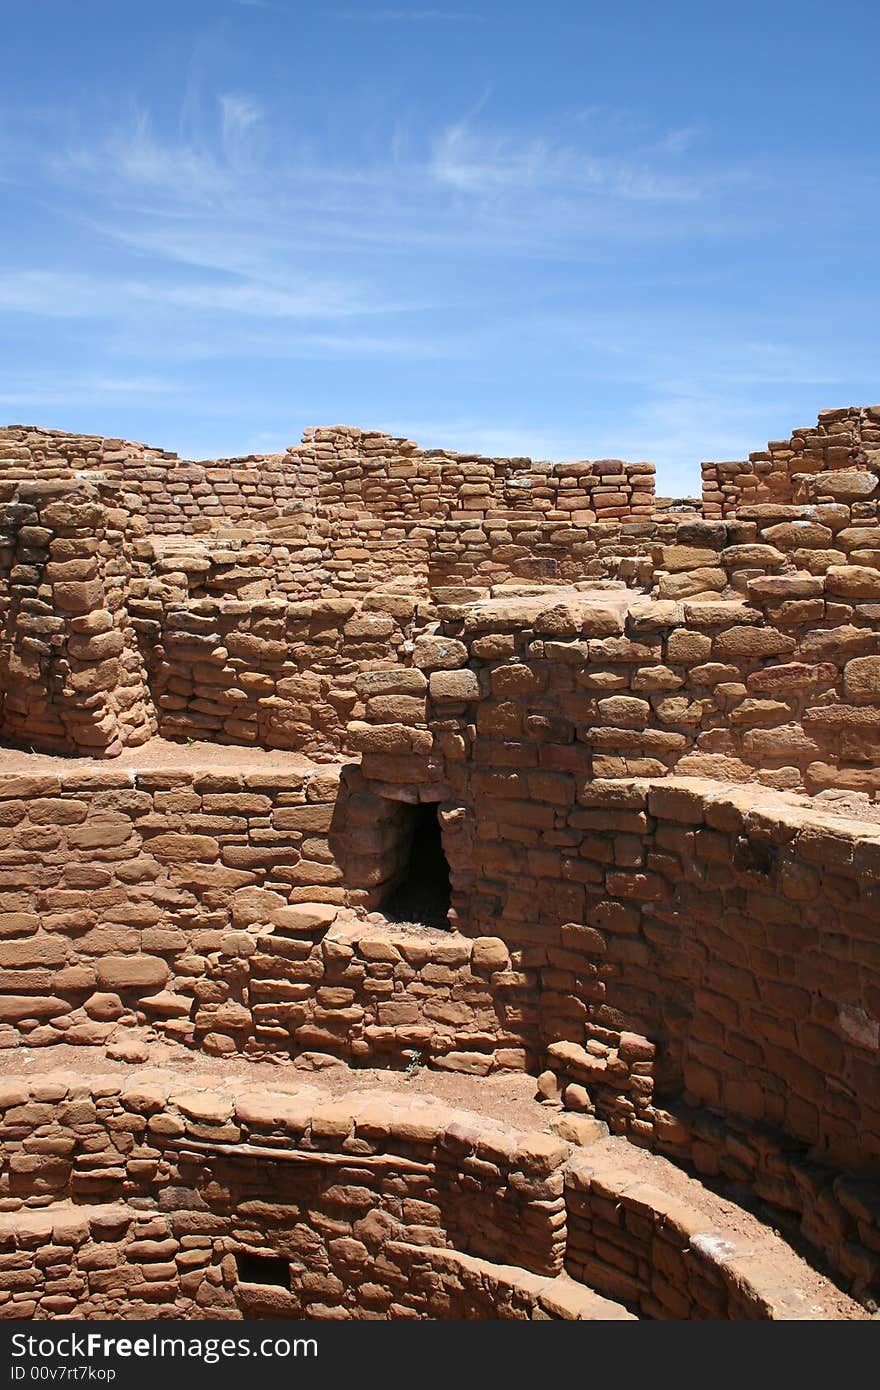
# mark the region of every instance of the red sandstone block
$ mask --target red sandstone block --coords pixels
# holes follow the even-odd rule
[[[648,808],[651,815],[690,825],[701,825],[704,820],[704,793],[699,789],[677,786],[666,787],[661,785],[651,788],[648,800]]]
[[[64,1000],[50,995],[21,995],[8,994],[0,996],[0,1022],[15,1022],[25,1019],[51,1018],[68,1012],[70,1007]]]
[[[0,799],[15,797],[28,800],[34,797],[57,795],[61,789],[61,783],[58,776],[33,774],[5,774],[0,777]]]
[[[204,861],[209,862],[217,859],[219,855],[219,846],[216,839],[204,835],[169,832],[154,837],[145,843],[147,850],[156,857],[173,862]]]
[[[636,872],[630,873],[615,871],[606,873],[605,878],[606,887],[612,896],[636,899],[640,901],[659,901],[668,895],[669,889],[668,884],[658,874]]]

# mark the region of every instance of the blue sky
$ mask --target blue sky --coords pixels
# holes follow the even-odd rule
[[[876,67],[880,14],[875,3],[743,0],[736,5],[577,0],[323,0],[33,1],[4,8],[0,148],[0,419],[142,439],[196,457],[283,449],[309,424],[345,422],[407,434],[427,446],[560,458],[618,456],[656,461],[661,492],[694,490],[700,459],[735,458],[814,419],[819,408],[880,400],[880,279],[877,268],[880,180]]]

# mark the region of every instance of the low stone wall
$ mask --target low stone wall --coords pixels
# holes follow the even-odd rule
[[[566,522],[545,522],[526,514],[501,520],[455,521],[399,521],[360,517],[310,529],[297,522],[246,534],[233,532],[205,537],[178,536],[139,543],[138,550],[157,583],[133,585],[136,600],[149,592],[169,607],[169,593],[180,603],[203,598],[265,599],[282,595],[294,602],[313,598],[344,595],[361,598],[365,592],[409,594],[426,602],[438,587],[476,586],[481,592],[499,583],[614,581],[630,587],[651,586],[657,544],[674,544],[681,519],[624,521],[573,526]]]
[[[405,1315],[408,1276],[400,1254],[386,1263],[382,1251],[390,1240],[411,1248],[409,1262],[418,1262],[419,1248],[449,1247],[551,1278],[562,1269],[565,1234],[561,1171],[567,1147],[549,1135],[518,1133],[436,1103],[399,1101],[372,1092],[339,1102],[306,1087],[272,1093],[245,1083],[221,1091],[155,1074],[127,1082],[109,1076],[86,1085],[62,1076],[0,1086],[0,1149],[4,1158],[0,1195],[4,1210],[50,1206],[0,1229],[7,1249],[28,1251],[0,1272],[0,1315],[23,1317],[41,1315],[176,1317],[200,1309],[203,1317]],[[291,1289],[247,1284],[239,1278],[235,1256],[243,1251],[278,1256],[291,1267]],[[68,1199],[92,1209],[63,1208],[57,1216],[50,1204]]]
[[[660,602],[611,590],[587,594],[568,589],[529,598],[509,597],[444,606],[439,632],[418,637],[410,658],[417,671],[385,672],[389,692],[400,693],[422,671],[428,680],[427,705],[382,716],[377,708],[349,726],[349,746],[365,755],[366,773],[376,781],[419,780],[417,752],[446,762],[447,781],[455,768],[472,765],[475,791],[508,786],[507,801],[530,801],[535,824],[549,816],[557,799],[571,800],[575,777],[656,776],[671,771],[733,782],[756,781],[780,789],[844,789],[876,795],[880,785],[880,635],[873,590],[880,592],[880,573],[842,566],[825,576],[770,576],[749,581],[749,602],[702,599]],[[420,778],[426,783],[445,780],[424,767]]]
[[[265,1282],[240,1257],[273,1258],[271,1245],[264,1242],[245,1250],[237,1240],[208,1233],[213,1224],[117,1203],[109,1206],[53,1205],[49,1210],[0,1215],[0,1319],[56,1319],[233,1320],[264,1318],[389,1320],[418,1318],[437,1320],[634,1320],[625,1308],[564,1276],[549,1277],[441,1247],[385,1239],[375,1260],[381,1269],[368,1281],[362,1279],[361,1259],[353,1271],[348,1249],[371,1248],[355,1238],[353,1248],[339,1242],[319,1254],[317,1239],[307,1253],[315,1268],[286,1260],[292,1290]]]
[[[575,1279],[624,1302],[645,1317],[657,1319],[716,1319],[802,1318],[809,1315],[802,1294],[793,1290],[777,1256],[747,1237],[729,1230],[706,1231],[706,1214],[651,1181],[629,1172],[619,1156],[595,1147],[573,1156],[566,1171],[565,1192],[567,1218],[566,1269]]]
[[[142,467],[172,466],[179,461],[176,454],[139,443],[115,438],[79,434],[29,425],[0,426],[0,472],[5,483],[12,485],[22,481],[55,482],[61,480],[69,481],[72,476],[87,477],[92,483],[102,476],[110,485],[120,481],[130,469],[137,470]]]
[[[326,930],[331,910],[323,913],[310,906],[279,910],[277,925],[268,932],[257,927],[245,938],[227,939],[210,976],[226,983],[239,1002],[233,1021],[229,1003],[194,1005],[175,1029],[176,1036],[215,1052],[242,1050],[251,1055],[316,1050],[345,1059],[352,1065],[393,1067],[426,1066],[481,1075],[500,1069],[523,1071],[534,1065],[537,1011],[500,940],[487,937],[476,941],[428,929],[405,931],[341,920]],[[191,992],[192,981],[182,980],[176,985]],[[319,924],[312,933],[306,924],[317,916]]]
[[[53,481],[85,478],[94,483],[100,478],[133,518],[131,528],[133,534],[204,533],[222,525],[261,524],[292,511],[309,510],[317,479],[316,463],[293,448],[284,453],[190,462],[169,451],[126,440],[79,435],[33,426],[0,427],[0,479]]]
[[[478,518],[509,510],[521,510],[545,515],[548,519],[581,522],[613,519],[628,515],[651,514],[654,489],[654,465],[607,460],[560,463],[536,462],[526,458],[489,458],[440,450],[424,451],[415,442],[373,431],[341,426],[306,430],[303,437],[303,451],[316,459],[318,470],[318,508],[328,515],[343,515],[358,511],[374,516],[448,519],[455,516]]]
[[[399,869],[406,847],[404,807],[378,800],[360,786],[358,770],[300,764],[282,771],[186,771],[178,767],[5,774],[0,782],[0,1037],[8,1046],[24,1031],[31,1043],[101,1041],[116,1018],[130,1015],[145,997],[166,994],[170,980],[185,980],[189,1002],[224,1003],[231,987],[209,978],[209,955],[240,955],[238,928],[255,920],[248,893],[262,889],[268,904],[374,902]],[[181,1016],[177,1001],[168,1002],[169,1017]]]
[[[419,626],[417,601],[402,595],[378,594],[360,600],[324,598],[295,603],[273,600],[204,600],[167,606],[160,600],[132,600],[131,611],[144,653],[161,736],[293,750],[311,757],[335,757],[344,748],[346,723],[360,708],[355,685],[356,675],[394,660]]]
[[[600,1296],[603,1289],[620,1288],[651,1317],[818,1318],[834,1316],[828,1303],[811,1302],[809,1271],[773,1236],[743,1239],[729,1230],[723,1203],[697,1212],[664,1190],[664,1164],[654,1167],[659,1186],[635,1181],[613,1156],[574,1152],[552,1135],[520,1132],[439,1103],[370,1093],[335,1101],[313,1088],[270,1091],[244,1083],[219,1089],[153,1071],[127,1080],[107,1075],[87,1082],[62,1074],[0,1084],[0,1318],[242,1318],[492,1317],[589,1319],[627,1316],[625,1308]],[[665,1243],[662,1292],[656,1294],[622,1273],[622,1255],[631,1251],[639,1276]],[[571,1277],[574,1269],[589,1265],[598,1293]],[[276,1261],[263,1283],[264,1259]]]

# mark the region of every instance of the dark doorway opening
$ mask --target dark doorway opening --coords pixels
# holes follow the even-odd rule
[[[274,1286],[290,1289],[290,1265],[288,1260],[282,1257],[264,1255],[241,1251],[236,1256],[238,1280],[243,1283]]]
[[[444,929],[449,929],[448,915],[451,898],[449,866],[443,850],[436,803],[422,803],[415,807],[414,824],[408,860],[398,881],[382,905],[382,910],[391,922],[410,923]]]

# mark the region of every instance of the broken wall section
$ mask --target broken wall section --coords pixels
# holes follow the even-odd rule
[[[3,580],[3,629],[0,651],[1,736],[8,741],[51,751],[112,757],[147,740],[157,729],[145,672],[126,606],[131,569],[125,535],[129,515],[102,494],[101,484],[42,482],[18,484],[0,514],[0,565]]]
[[[13,482],[39,477],[49,481],[103,478],[105,486],[114,488],[120,504],[129,512],[131,533],[149,535],[206,533],[221,527],[251,526],[280,522],[295,528],[299,516],[312,511],[316,475],[314,464],[293,447],[284,453],[194,462],[180,459],[177,454],[132,441],[75,434],[32,426],[0,427],[0,476]]]
[[[744,506],[767,503],[799,503],[821,498],[850,501],[872,493],[880,463],[880,405],[827,410],[820,413],[817,426],[795,430],[789,440],[771,441],[765,450],[753,452],[746,461],[708,462],[702,464],[702,490],[704,514],[707,518],[736,516]]]

